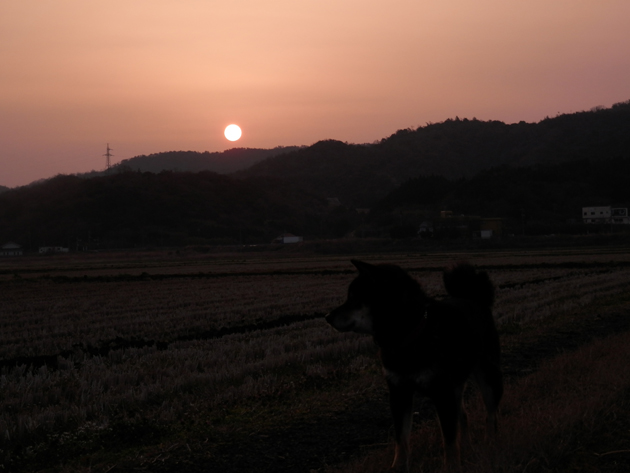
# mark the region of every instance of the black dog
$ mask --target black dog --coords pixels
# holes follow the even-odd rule
[[[500,345],[491,309],[494,298],[494,288],[486,272],[478,272],[470,264],[460,264],[444,273],[444,283],[449,297],[439,301],[426,296],[418,283],[397,265],[372,265],[361,261],[351,260],[360,273],[349,286],[347,302],[326,315],[326,320],[337,330],[371,334],[380,349],[379,353],[390,392],[390,402],[396,437],[396,451],[392,468],[409,469],[409,439],[412,421],[412,404],[415,391],[430,398],[436,407],[442,430],[444,445],[445,467],[459,469],[459,438],[467,427],[467,417],[463,407],[462,395],[468,378],[472,375],[479,386],[488,413],[487,428],[491,435],[496,432],[496,411],[503,392],[502,376],[499,365],[500,357]]]

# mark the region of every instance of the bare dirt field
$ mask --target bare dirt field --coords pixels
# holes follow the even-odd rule
[[[71,255],[0,260],[0,463],[5,471],[96,472],[149,471],[163,472],[260,471],[290,472],[327,471],[365,472],[386,470],[392,454],[392,432],[385,384],[380,375],[374,347],[368,336],[335,333],[323,320],[323,315],[342,300],[354,273],[348,257],[289,254],[206,254],[158,251],[142,253]],[[498,289],[495,313],[502,341],[503,366],[508,386],[501,413],[501,436],[493,454],[493,471],[626,471],[630,463],[629,355],[624,347],[630,346],[630,251],[619,247],[361,255],[366,261],[397,263],[410,271],[431,295],[442,295],[441,268],[464,259],[488,271]],[[413,471],[431,471],[440,465],[439,431],[431,406],[418,399],[414,433]],[[464,457],[468,471],[488,471],[482,430],[473,430],[471,450]],[[472,420],[481,416],[474,386],[467,396]]]

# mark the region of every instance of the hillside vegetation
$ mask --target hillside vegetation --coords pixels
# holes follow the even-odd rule
[[[630,101],[617,104],[609,109],[600,109],[548,118],[538,123],[507,124],[497,121],[488,122],[456,118],[414,129],[402,130],[374,145],[354,145],[331,140],[319,142],[308,148],[267,159],[236,174],[240,176],[272,176],[290,180],[301,187],[310,191],[340,198],[342,202],[357,206],[369,206],[410,178],[421,176],[438,175],[450,179],[469,178],[484,170],[502,166],[519,167],[538,165],[553,165],[576,160],[587,160],[600,163],[612,158],[628,157],[630,152]]]
[[[165,170],[189,172],[211,171],[223,174],[234,172],[252,165],[264,159],[300,149],[302,148],[297,146],[271,148],[269,149],[235,148],[220,152],[171,151],[139,156],[124,160],[114,167],[114,172],[124,168],[136,171],[158,173]]]
[[[582,206],[613,205],[627,207],[630,202],[630,156],[611,158],[602,162],[583,159],[548,165],[541,164],[520,168],[504,166],[483,171],[471,178],[449,180],[441,176],[424,176],[411,179],[390,193],[375,205],[369,219],[371,228],[378,229],[409,227],[415,234],[418,222],[436,216],[440,210],[449,209],[457,215],[477,215],[502,218],[506,229],[516,234],[526,230],[528,233],[581,232],[582,228],[576,225],[581,219]]]
[[[612,107],[546,119],[536,124],[454,119],[412,130],[403,130],[373,145],[357,145],[328,140],[301,149],[277,148],[273,150],[232,150],[222,153],[171,152],[133,158],[110,171],[107,175],[63,176],[0,193],[0,242],[15,241],[32,250],[40,246],[62,246],[93,249],[150,246],[179,246],[195,244],[266,244],[283,232],[293,233],[309,239],[336,238],[348,235],[382,238],[415,236],[420,222],[436,217],[442,209],[458,214],[503,218],[504,234],[582,233],[580,207],[596,205],[630,206],[630,100]],[[216,167],[234,159],[234,165],[280,151],[245,170],[225,176],[212,172],[142,172],[142,168],[157,171],[163,168],[196,170],[214,160]],[[356,208],[371,208],[369,216]]]
[[[324,204],[321,199],[290,186],[285,182],[270,178],[253,178],[237,180],[210,172],[190,173],[163,172],[159,174],[132,172],[124,172],[110,176],[84,179],[74,176],[59,176],[36,186],[19,188],[0,195],[0,239],[17,241],[28,247],[59,245],[71,247],[108,248],[156,245],[167,246],[201,243],[269,242],[279,234],[290,230],[297,233],[315,233]]]

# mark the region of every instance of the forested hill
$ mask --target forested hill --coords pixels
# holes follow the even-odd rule
[[[264,159],[300,149],[297,145],[287,147],[278,147],[271,149],[236,148],[220,152],[171,151],[139,156],[124,160],[114,166],[114,170],[126,168],[136,171],[157,173],[166,170],[187,172],[210,171],[224,174],[233,172],[250,166]]]
[[[141,172],[129,165],[118,166],[107,175],[61,176],[27,186],[0,192],[0,243],[16,241],[30,251],[40,246],[109,248],[231,243],[266,243],[282,233],[289,232],[309,238],[332,238],[354,233],[365,236],[414,236],[419,222],[441,210],[504,219],[506,233],[521,231],[523,225],[539,225],[539,232],[552,233],[554,224],[580,219],[581,206],[600,205],[630,206],[630,101],[605,109],[559,116],[533,124],[512,124],[456,119],[411,130],[402,130],[374,145],[353,145],[335,141],[324,141],[265,160],[235,174],[223,175],[212,172]],[[182,153],[172,153],[174,168],[183,169]],[[147,162],[168,157],[169,152],[145,157]],[[369,217],[354,210],[358,207],[372,207]],[[191,164],[206,153],[189,154]],[[327,197],[338,197],[342,205],[327,201]]]
[[[10,190],[8,189],[10,188],[0,185],[0,193]]]
[[[318,234],[321,230],[321,217],[326,209],[326,201],[293,187],[287,183],[273,178],[251,178],[240,180],[210,172],[190,173],[163,172],[158,174],[126,171],[111,175],[86,179],[75,176],[59,176],[35,185],[10,190],[0,194],[0,242],[15,241],[32,250],[40,246],[58,246],[98,248],[127,248],[137,246],[175,246],[195,244],[239,243],[268,243],[281,233]]]
[[[582,220],[582,206],[630,206],[630,155],[620,157],[613,157],[600,163],[582,159],[547,165],[540,164],[519,168],[505,166],[483,171],[471,178],[449,180],[441,176],[424,176],[411,179],[373,206],[369,219],[372,228],[386,234],[404,234],[415,237],[419,222],[439,216],[441,210],[450,210],[456,215],[473,215],[502,218],[506,233],[521,233],[526,225],[528,234],[546,234],[584,231],[578,225]]]
[[[401,130],[376,144],[370,145],[353,145],[331,140],[319,142],[308,148],[267,159],[235,174],[240,177],[253,176],[272,176],[290,180],[304,189],[340,199],[344,203],[357,206],[369,206],[410,178],[425,175],[437,175],[449,178],[470,177],[483,170],[501,166],[519,167],[540,164],[555,164],[575,160],[590,160],[600,162],[612,158],[626,156],[630,153],[630,100],[607,109],[598,108],[591,111],[562,115],[535,123],[506,124],[498,121],[483,121],[456,118],[414,129]]]

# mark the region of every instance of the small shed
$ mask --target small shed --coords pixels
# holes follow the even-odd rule
[[[296,243],[304,241],[302,236],[297,236],[290,233],[286,233],[277,237],[274,241],[274,243],[281,243],[285,244],[290,243]]]
[[[19,256],[23,255],[22,246],[14,242],[7,242],[1,247],[0,252],[0,256]]]
[[[434,232],[434,225],[433,221],[427,220],[421,223],[418,230],[417,234],[422,237],[432,237]]]
[[[39,247],[39,253],[42,254],[69,253],[69,248],[56,246],[58,247]]]
[[[503,230],[503,224],[501,218],[482,218],[480,225],[480,237],[483,239],[489,239],[495,237],[501,237]]]

